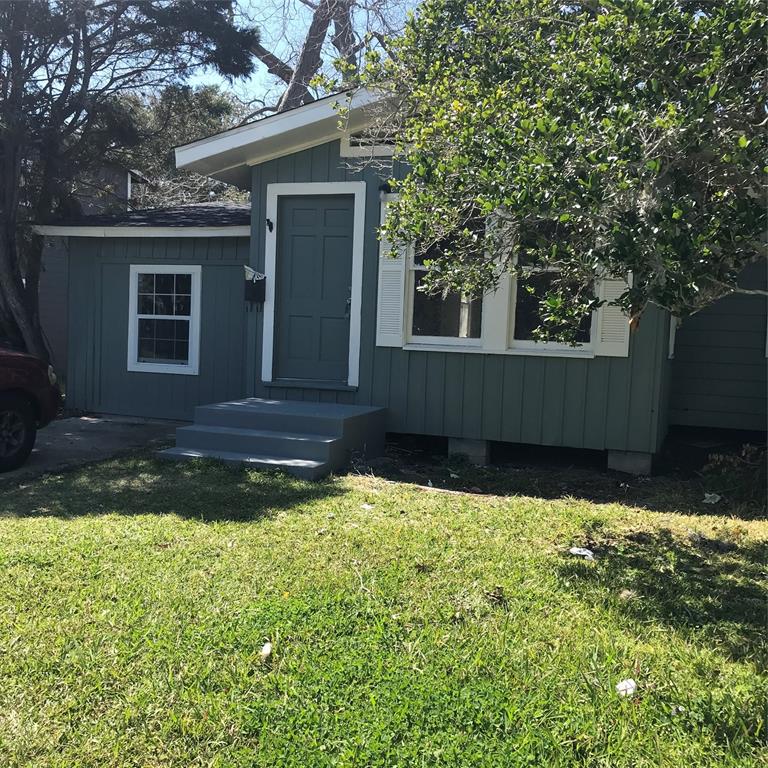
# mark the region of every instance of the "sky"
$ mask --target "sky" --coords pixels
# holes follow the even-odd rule
[[[299,0],[238,0],[238,11],[243,17],[243,23],[254,23],[260,30],[263,45],[284,60],[290,61],[299,50],[310,22],[312,11]],[[250,78],[230,83],[212,69],[201,70],[190,78],[189,83],[194,86],[213,85],[232,91],[244,102],[263,98],[267,104],[276,103],[282,91],[282,85],[276,78],[269,74],[263,64],[257,63],[256,70]],[[416,0],[382,0],[389,8],[388,16],[396,24],[401,24],[406,12],[416,6]]]

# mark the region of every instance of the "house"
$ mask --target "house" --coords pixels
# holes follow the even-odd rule
[[[40,321],[53,363],[59,371],[66,372],[68,348],[68,251],[65,238],[51,236],[46,238],[43,246],[39,289]],[[149,183],[147,178],[135,170],[128,170],[116,164],[106,162],[87,178],[80,179],[76,191],[76,200],[84,214],[93,214],[109,210],[130,210],[136,190]]]
[[[68,406],[89,411],[196,421],[178,432],[177,456],[212,455],[316,476],[340,464],[350,448],[381,449],[384,431],[446,437],[451,451],[484,461],[491,441],[605,450],[610,468],[647,473],[672,424],[764,430],[766,423],[766,304],[764,296],[730,296],[676,329],[664,311],[651,306],[634,332],[618,308],[605,305],[585,325],[579,347],[534,342],[537,305],[506,276],[495,291],[475,301],[455,294],[444,301],[415,291],[424,268],[407,253],[392,254],[377,237],[390,197],[386,179],[405,171],[386,167],[387,146],[371,147],[358,139],[376,99],[365,91],[355,95],[344,135],[331,97],[177,148],[177,165],[236,185],[251,192],[251,206],[206,205],[87,218],[40,231],[70,238]],[[609,299],[623,291],[623,280],[602,281],[600,295]],[[752,284],[766,286],[764,263],[747,275]],[[359,162],[367,154],[381,155],[382,163]]]

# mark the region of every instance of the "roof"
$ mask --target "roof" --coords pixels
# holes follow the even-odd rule
[[[176,166],[245,188],[250,188],[250,166],[281,156],[340,138],[343,134],[339,127],[340,116],[335,104],[348,100],[347,130],[354,131],[362,129],[370,122],[372,107],[383,100],[384,96],[362,88],[350,94],[336,94],[199,140],[175,149]]]
[[[34,226],[37,233],[47,235],[96,237],[147,237],[151,236],[172,237],[211,236],[249,236],[251,204],[223,203],[204,203],[162,208],[143,209],[107,214],[98,214],[78,217],[52,224]]]

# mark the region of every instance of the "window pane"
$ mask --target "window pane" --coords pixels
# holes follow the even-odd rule
[[[139,293],[154,293],[154,274],[148,274],[140,273],[138,276],[138,289]]]
[[[170,340],[174,339],[175,331],[175,321],[171,320],[156,320],[156,338],[159,339]]]
[[[175,292],[178,294],[191,294],[191,275],[187,274],[179,274],[175,276]]]
[[[173,315],[173,295],[156,295],[154,303],[154,314],[159,315]]]
[[[150,338],[143,338],[139,340],[138,351],[138,362],[149,360],[153,360],[155,355],[154,350],[154,339]]]
[[[414,296],[412,334],[416,336],[428,336],[452,338],[466,338],[479,339],[481,334],[482,299],[471,299],[459,293],[449,294],[444,300],[441,295],[430,296],[416,290]],[[425,274],[420,272],[415,272],[415,288],[422,284]]]
[[[154,299],[153,295],[139,295],[137,308],[138,314],[154,314]]]
[[[155,325],[156,321],[151,319],[140,319],[138,327],[139,329],[139,338],[153,338],[155,333]]]
[[[542,272],[530,276],[524,285],[518,281],[516,293],[516,300],[514,330],[514,338],[518,340],[534,340],[533,331],[541,325],[540,300],[550,288],[556,276],[555,272]],[[592,317],[589,313],[583,319],[577,332],[576,341],[580,343],[586,343],[590,342]],[[533,293],[529,292],[528,287],[533,287]]]
[[[191,274],[139,274],[139,294],[137,306],[139,314],[174,315],[189,316],[191,312]]]
[[[191,312],[191,301],[190,296],[181,296],[177,295],[175,298],[174,315],[180,315],[189,316]]]
[[[178,361],[186,364],[188,360],[188,343],[185,341],[176,341],[174,347],[174,359]]]
[[[173,321],[175,326],[175,332],[174,336],[177,341],[187,341],[189,337],[189,321],[177,320]]]
[[[156,356],[156,360],[168,361],[173,358],[173,350],[174,342],[169,340],[162,340],[158,339],[155,343]]]
[[[155,277],[155,292],[163,294],[172,294],[174,291],[174,274],[157,274]]]
[[[139,336],[137,357],[139,362],[172,363],[186,364],[188,360],[188,350],[189,320],[170,320],[138,319]]]

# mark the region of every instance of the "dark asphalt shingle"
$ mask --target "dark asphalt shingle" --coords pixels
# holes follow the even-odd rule
[[[250,225],[250,203],[201,203],[174,207],[136,210],[116,213],[89,215],[57,222],[58,226],[101,227],[212,227],[245,226]]]

